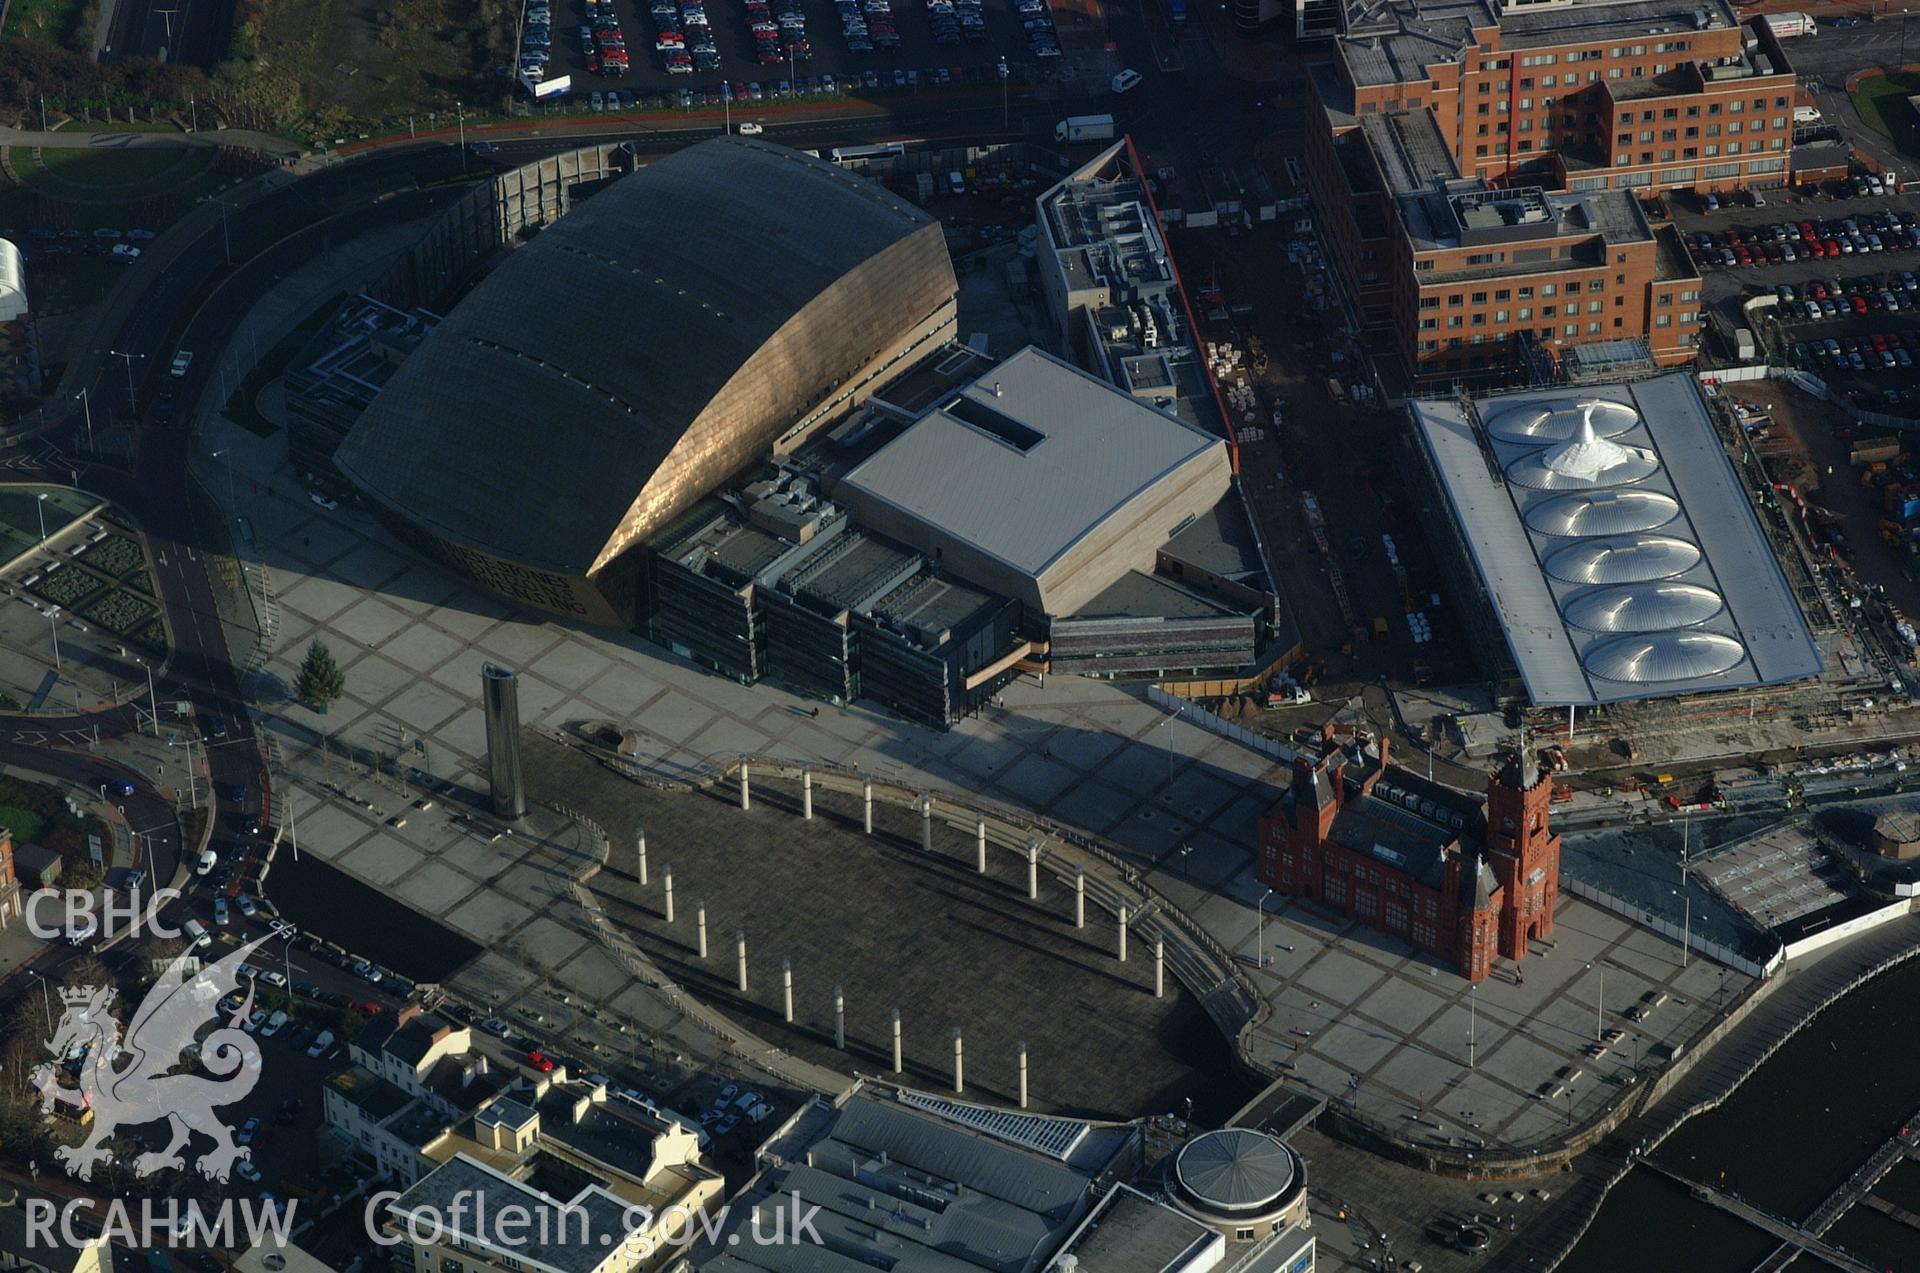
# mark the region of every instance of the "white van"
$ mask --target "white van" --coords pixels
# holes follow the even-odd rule
[[[195,873],[200,876],[205,876],[209,874],[217,863],[217,854],[210,848],[201,851],[195,866]]]
[[[183,923],[183,930],[187,937],[190,949],[196,949],[210,944],[210,936],[205,927],[198,919],[189,918]]]
[[[955,170],[948,173],[948,181],[950,193],[957,196],[965,195],[967,191],[966,182],[962,172]]]
[[[1799,106],[1794,109],[1793,120],[1794,124],[1798,126],[1816,125],[1822,122],[1823,118],[1822,112],[1816,107],[1810,106]]]

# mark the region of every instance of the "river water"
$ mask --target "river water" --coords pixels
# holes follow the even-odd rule
[[[1730,1190],[1769,1212],[1795,1221],[1806,1217],[1889,1137],[1901,1129],[1920,1104],[1920,962],[1913,959],[1873,979],[1825,1011],[1783,1047],[1718,1109],[1688,1121],[1653,1155],[1656,1160],[1702,1183]],[[1686,1189],[1645,1168],[1637,1168],[1612,1192],[1588,1233],[1561,1268],[1566,1273],[1656,1273],[1747,1273],[1777,1245],[1774,1239],[1691,1196]],[[1861,1205],[1829,1232],[1829,1240],[1883,1269],[1920,1271],[1920,1230]],[[1874,1190],[1876,1197],[1920,1213],[1920,1162],[1906,1160]],[[1794,1270],[1821,1268],[1803,1256]]]

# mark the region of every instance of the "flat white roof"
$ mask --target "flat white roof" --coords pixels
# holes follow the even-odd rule
[[[888,505],[1032,577],[1037,577],[1085,536],[1179,469],[1216,451],[1224,458],[1224,442],[1030,346],[946,398],[878,452],[848,472],[841,485],[869,499]]]
[[[1820,674],[1824,665],[1805,619],[1689,374],[1671,373],[1628,384],[1508,393],[1476,399],[1471,421],[1458,401],[1422,402],[1412,408],[1416,428],[1449,500],[1456,523],[1498,616],[1531,702],[1543,706],[1584,705],[1789,682]],[[1616,466],[1595,473],[1590,443],[1554,454],[1580,419],[1615,448]]]

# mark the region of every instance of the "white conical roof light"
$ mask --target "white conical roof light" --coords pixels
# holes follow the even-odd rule
[[[1548,471],[1591,482],[1598,480],[1602,474],[1630,461],[1635,453],[1629,448],[1599,437],[1594,429],[1592,407],[1588,405],[1572,438],[1550,449],[1544,459]]]
[[[1509,477],[1520,485],[1536,489],[1577,489],[1625,484],[1643,480],[1659,467],[1651,451],[1623,445],[1598,436],[1593,419],[1594,404],[1587,404],[1571,438],[1543,451],[1526,455],[1509,467]]]

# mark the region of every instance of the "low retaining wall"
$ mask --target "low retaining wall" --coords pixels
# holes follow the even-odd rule
[[[1913,912],[1914,902],[1902,900],[1847,921],[1784,947],[1784,958],[1788,960],[1803,957],[1827,946],[1871,930]]]

